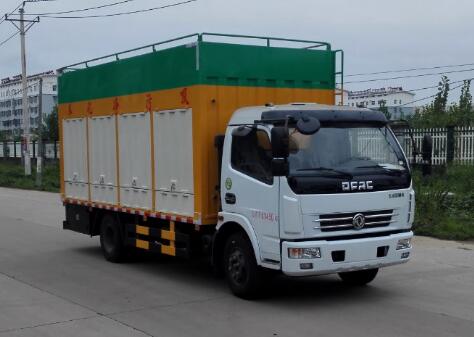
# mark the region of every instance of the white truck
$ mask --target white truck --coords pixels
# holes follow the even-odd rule
[[[375,111],[334,105],[336,51],[332,51],[329,44],[319,43],[317,50],[269,46],[277,39],[268,38],[266,46],[257,46],[204,41],[215,34],[197,34],[197,41],[158,51],[154,44],[153,52],[123,60],[117,55],[117,61],[91,66],[90,61],[79,71],[77,65],[62,69],[59,81],[59,113],[62,147],[61,160],[62,196],[66,209],[64,228],[91,235],[99,235],[105,259],[115,262],[122,261],[128,250],[138,248],[174,256],[190,257],[207,253],[216,270],[225,274],[232,292],[240,297],[256,296],[268,271],[281,272],[290,276],[307,276],[338,273],[343,281],[360,285],[367,284],[375,278],[379,268],[407,262],[410,258],[415,199],[408,162],[383,113]],[[290,103],[291,100],[323,103]]]

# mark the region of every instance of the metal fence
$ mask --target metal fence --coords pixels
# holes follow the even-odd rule
[[[433,144],[432,161],[433,165],[443,165],[450,162],[463,165],[474,165],[474,127],[450,127],[446,128],[437,128],[411,129],[417,151],[421,151],[423,137],[428,134],[432,136]],[[400,143],[403,147],[407,156],[413,163],[413,143],[408,130],[396,130],[395,133]],[[420,163],[422,159],[418,155],[416,162]]]
[[[396,130],[394,131],[407,156],[412,163],[413,161],[413,143],[410,134],[410,130],[413,136],[415,144],[417,150],[420,151],[424,135],[432,135],[433,143],[432,163],[435,165],[443,165],[449,162],[465,165],[474,165],[474,127],[449,127],[447,128],[433,128]],[[7,141],[9,142],[0,142],[0,158],[21,158],[22,154],[22,142]],[[59,159],[59,154],[60,142],[43,141],[44,148],[43,152],[46,159]],[[38,142],[31,142],[28,147],[33,158],[36,158],[38,153]],[[386,153],[381,149],[374,149],[370,148],[365,150],[377,153]],[[371,134],[363,135],[362,139],[367,139],[375,136]],[[421,156],[417,156],[416,162],[421,163]],[[380,143],[378,142],[371,142],[374,144]]]
[[[22,158],[22,149],[23,143],[19,141],[8,141],[4,142],[0,142],[0,158]],[[59,142],[43,141],[43,157],[47,159],[59,159]],[[29,148],[30,154],[33,158],[37,158],[39,151],[38,141],[34,141],[29,143]]]

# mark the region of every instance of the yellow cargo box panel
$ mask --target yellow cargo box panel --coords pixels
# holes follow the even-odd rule
[[[88,62],[59,70],[59,113],[61,142],[61,190],[65,202],[86,204],[91,206],[198,224],[215,224],[219,205],[219,196],[216,188],[218,165],[214,140],[217,135],[223,134],[233,112],[242,107],[270,103],[311,102],[334,104],[335,82],[335,53],[327,43],[319,43],[316,50],[222,43],[203,41],[209,33],[184,37],[195,38],[194,42],[125,59],[120,59],[91,67]]]

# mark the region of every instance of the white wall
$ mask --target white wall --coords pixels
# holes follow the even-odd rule
[[[17,82],[9,83],[0,85],[0,100],[5,100],[15,98],[22,98],[22,85],[21,80]],[[43,94],[50,95],[57,95],[57,77],[54,75],[44,75],[43,78]],[[28,92],[28,96],[34,96],[39,94],[39,78],[30,78],[27,80]]]
[[[372,108],[379,108],[379,101],[385,100],[387,107],[397,107],[401,105],[405,107],[413,107],[413,101],[415,95],[407,92],[395,92],[397,93],[381,94],[375,94],[377,95],[370,94],[366,96],[360,97],[349,98],[347,102],[348,102],[350,106],[357,106],[363,103],[365,107]]]

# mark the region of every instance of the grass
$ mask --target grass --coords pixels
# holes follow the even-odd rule
[[[414,173],[414,184],[416,192],[416,212],[414,226],[415,233],[444,239],[465,240],[470,240],[474,239],[474,166],[450,166],[446,168],[438,171],[428,177],[423,177],[417,172]]]
[[[0,186],[22,189],[45,191],[54,192],[59,192],[60,187],[59,176],[59,165],[57,162],[51,163],[46,163],[43,168],[42,186],[36,186],[36,166],[32,166],[32,175],[27,178],[24,174],[24,168],[20,163],[7,161],[0,161]]]

